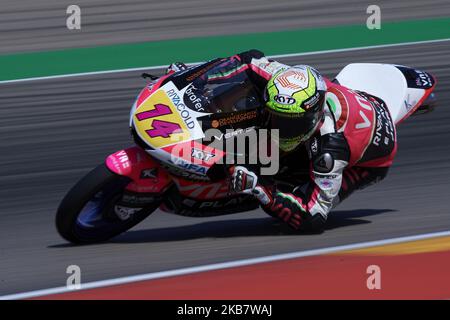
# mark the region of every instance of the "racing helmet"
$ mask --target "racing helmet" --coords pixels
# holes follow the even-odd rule
[[[266,128],[279,130],[279,148],[283,151],[288,152],[293,150],[302,143],[308,140],[320,126],[323,120],[324,112],[325,96],[327,88],[325,82],[320,74],[314,69],[305,65],[299,65],[290,68],[278,71],[269,81],[264,92],[264,97],[265,107],[263,111],[263,126]]]

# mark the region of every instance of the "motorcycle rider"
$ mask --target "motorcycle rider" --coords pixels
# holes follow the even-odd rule
[[[278,145],[283,155],[291,154],[302,148],[307,148],[310,165],[310,181],[298,186],[289,192],[279,190],[275,184],[267,183],[255,173],[242,166],[233,167],[231,182],[231,190],[236,193],[254,195],[259,201],[263,209],[272,216],[277,217],[295,229],[306,229],[319,230],[323,229],[330,210],[341,202],[356,190],[364,188],[385,178],[396,154],[397,144],[395,127],[385,103],[380,99],[363,92],[354,91],[324,77],[315,69],[306,65],[289,66],[266,58],[263,53],[257,50],[250,50],[225,59],[230,61],[230,67],[234,70],[223,70],[226,75],[246,72],[256,85],[262,89],[265,104],[264,113],[264,126],[268,129],[279,129],[279,138]],[[187,68],[183,63],[175,63],[169,67],[168,72],[176,72]]]

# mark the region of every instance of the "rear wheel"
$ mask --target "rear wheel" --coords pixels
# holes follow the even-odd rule
[[[137,206],[136,196],[131,196],[125,189],[131,179],[116,174],[110,171],[104,163],[91,171],[76,184],[67,194],[62,201],[57,211],[56,218],[56,228],[60,235],[65,239],[73,243],[92,243],[105,241],[131,228],[143,220],[159,207],[161,200],[155,197],[147,195],[144,202],[140,202]],[[133,203],[129,203],[127,199],[133,199]]]

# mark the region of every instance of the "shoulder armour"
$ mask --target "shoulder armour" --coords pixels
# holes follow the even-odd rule
[[[333,169],[335,160],[349,161],[350,157],[350,149],[347,141],[345,137],[342,133],[330,133],[322,136],[317,135],[310,139],[308,146],[310,159],[312,160],[314,172],[315,171],[322,173],[328,173]]]

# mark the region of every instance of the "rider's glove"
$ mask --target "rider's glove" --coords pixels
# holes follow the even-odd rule
[[[268,205],[272,202],[272,198],[271,193],[268,189],[263,186],[258,184],[258,179],[257,175],[249,170],[242,166],[237,166],[233,168],[231,179],[230,188],[230,192],[245,194],[249,194],[253,195],[257,199],[264,205]]]
[[[251,49],[251,50],[240,53],[238,55],[243,63],[246,64],[252,63],[251,62],[253,58],[258,59],[264,57],[264,53],[256,49]]]
[[[307,211],[303,208],[301,199],[298,198],[291,194],[286,194],[279,192],[274,196],[274,199],[271,205],[264,207],[265,211],[274,217],[277,217],[288,224],[291,227],[297,231],[302,225],[304,221],[307,216]]]
[[[175,62],[170,65],[169,66],[166,70],[166,74],[172,73],[185,70],[188,68],[184,63],[180,62]]]

